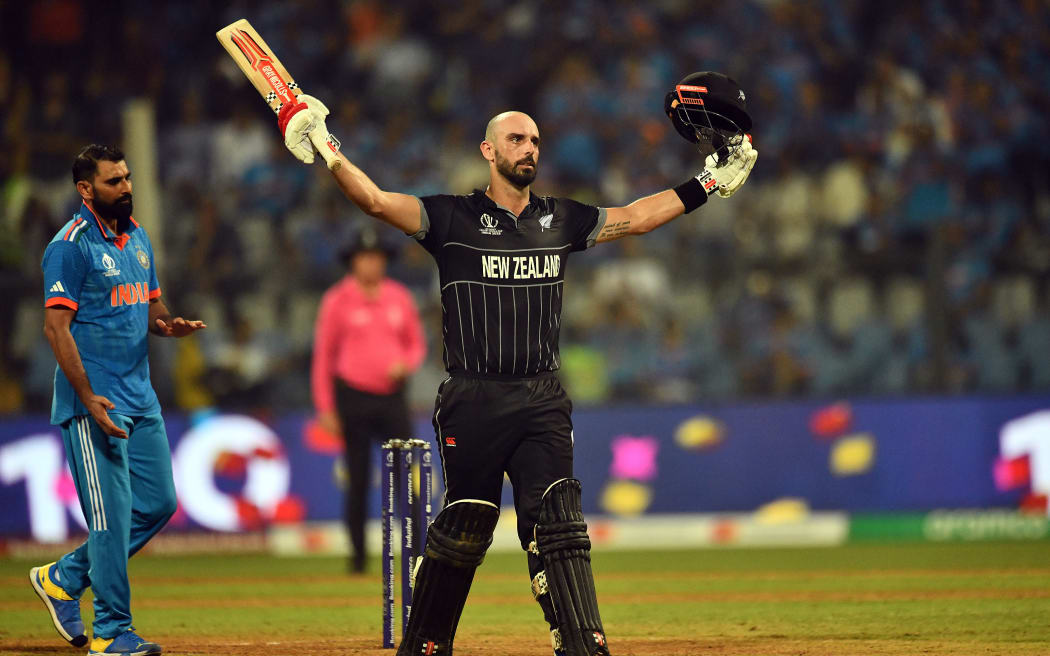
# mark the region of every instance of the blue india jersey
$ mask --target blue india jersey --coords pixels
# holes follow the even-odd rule
[[[116,405],[112,412],[135,417],[160,413],[160,405],[151,384],[148,362],[149,302],[162,294],[156,276],[152,247],[146,231],[132,219],[126,232],[118,236],[106,226],[87,205],[83,204],[77,214],[61,228],[46,248],[42,262],[46,307],[65,306],[77,312],[70,327],[89,380],[95,393],[106,397]],[[88,413],[61,369],[56,367],[51,422],[60,425],[72,417]]]

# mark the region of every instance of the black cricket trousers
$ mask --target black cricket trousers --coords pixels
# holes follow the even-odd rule
[[[440,385],[436,400],[433,421],[442,462],[447,504],[460,499],[479,499],[499,505],[505,471],[511,481],[517,517],[517,530],[523,548],[527,549],[538,517],[541,497],[550,485],[560,479],[572,477],[573,461],[572,404],[556,375],[550,372],[531,377],[488,377],[455,372]]]

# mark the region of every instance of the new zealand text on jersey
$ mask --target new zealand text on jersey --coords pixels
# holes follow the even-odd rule
[[[538,256],[507,256],[485,255],[481,256],[482,270],[482,275],[487,278],[516,279],[553,278],[559,276],[561,261],[561,254]]]

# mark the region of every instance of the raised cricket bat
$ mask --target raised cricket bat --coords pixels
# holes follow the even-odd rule
[[[302,91],[253,26],[245,19],[240,19],[216,32],[216,37],[276,114],[284,105],[295,101]],[[339,142],[332,133],[327,135],[315,130],[310,136],[315,148],[325,160],[329,169],[335,171],[342,165],[338,156]]]

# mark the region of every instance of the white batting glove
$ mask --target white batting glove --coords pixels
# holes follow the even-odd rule
[[[313,164],[315,157],[315,149],[310,137],[310,133],[315,131],[327,135],[327,128],[325,124],[325,118],[329,113],[328,108],[318,99],[307,94],[302,94],[297,97],[297,102],[283,107],[278,116],[278,123],[284,137],[286,147],[298,159],[307,164]]]
[[[705,168],[697,177],[709,194],[717,193],[721,198],[729,198],[742,186],[747,179],[757,159],[758,151],[753,148],[749,139],[742,137],[742,141],[726,161],[720,163],[715,154],[709,155],[705,160]]]

